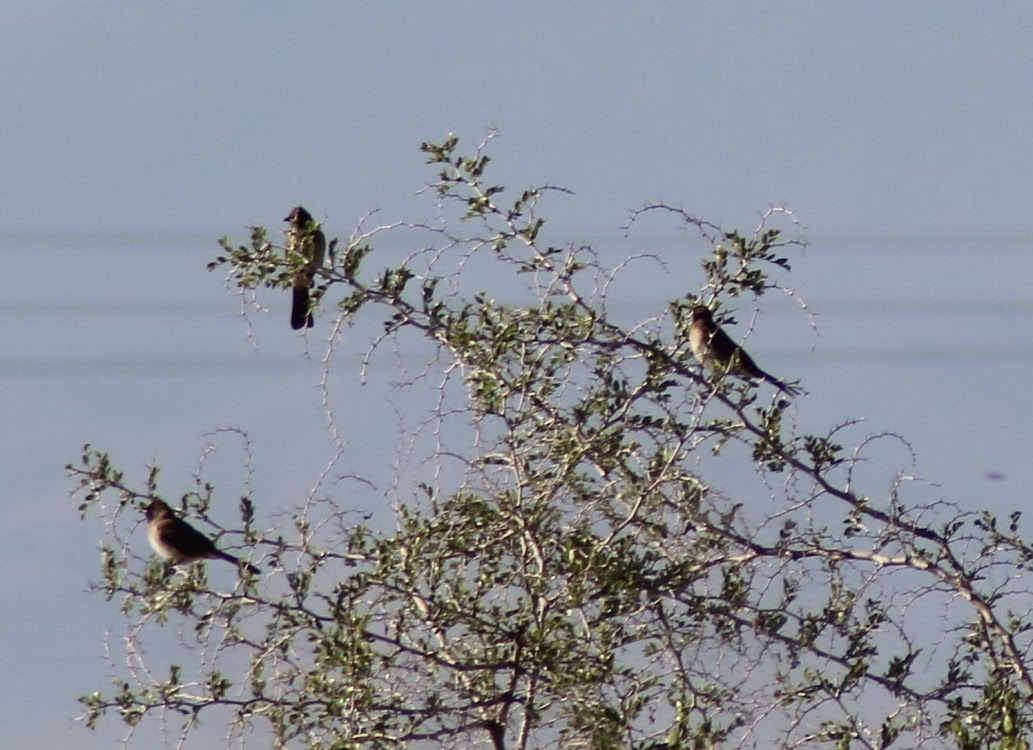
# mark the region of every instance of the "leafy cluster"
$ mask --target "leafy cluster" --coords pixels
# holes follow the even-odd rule
[[[670,206],[648,206],[634,215],[663,211],[696,228],[705,248],[702,286],[656,304],[654,316],[626,324],[608,314],[605,283],[614,273],[591,247],[549,245],[538,204],[554,187],[529,188],[510,201],[503,186],[487,182],[487,141],[465,156],[453,136],[421,147],[435,170],[441,225],[397,225],[355,235],[320,274],[324,300],[336,299],[337,324],[374,320],[382,327],[371,349],[414,336],[433,345],[439,395],[427,419],[436,435],[463,427],[453,444],[436,446],[436,462],[399,503],[394,529],[358,521],[334,494],[298,508],[292,528],[257,534],[249,496],[241,501],[245,530],[236,543],[258,545],[270,574],[224,593],[208,585],[200,563],[182,575],[132,556],[127,540],[132,510],[159,495],[156,469],[134,490],[105,453],[90,448],[70,467],[83,513],[103,505],[109,521],[100,591],[120,598],[126,625],[123,663],[112,654],[113,691],[82,698],[88,725],[114,710],[130,728],[149,716],[181,716],[178,732],[188,737],[202,714],[226,712],[233,732],[267,731],[274,747],[341,748],[450,747],[635,749],[796,746],[1025,748],[1032,729],[1028,577],[1033,551],[1020,535],[1017,516],[1005,527],[989,514],[964,514],[900,474],[882,494],[860,469],[874,445],[907,445],[891,435],[862,439],[848,451],[852,424],[820,434],[795,434],[791,403],[747,382],[705,379],[688,346],[689,311],[698,299],[753,301],[776,289],[797,243],[766,221],[751,235],[723,231]],[[225,243],[215,262],[244,290],[288,285],[291,265],[256,227],[248,245]],[[175,623],[193,663],[160,671],[139,662],[141,638]],[[398,262],[378,255],[378,240],[400,230],[423,232],[432,242]],[[461,274],[482,255],[508,274],[496,291],[465,291]],[[198,474],[198,486],[179,505],[203,514],[213,490]]]

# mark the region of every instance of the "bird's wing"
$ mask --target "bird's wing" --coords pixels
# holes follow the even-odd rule
[[[323,265],[326,254],[326,242],[325,235],[320,229],[316,228],[312,230],[310,237],[311,245],[311,252],[308,267],[313,274]]]
[[[206,536],[181,519],[171,519],[171,522],[161,523],[156,531],[160,541],[167,546],[177,550],[186,555],[200,557],[210,555],[215,549],[214,543]]]

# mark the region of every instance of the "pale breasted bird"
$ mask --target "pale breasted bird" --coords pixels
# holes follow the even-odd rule
[[[292,297],[291,328],[296,330],[306,327],[313,327],[314,321],[311,309],[310,292],[314,283],[315,275],[323,265],[326,253],[326,240],[324,234],[312,217],[300,204],[284,219],[290,226],[287,232],[286,250],[288,257],[293,252],[300,254],[305,262],[292,280]]]
[[[750,355],[732,340],[713,319],[712,313],[709,308],[703,305],[696,305],[692,310],[692,321],[689,328],[689,343],[694,356],[707,368],[722,374],[726,373],[747,379],[761,379],[767,381],[792,397],[799,394],[798,389],[782,381],[759,368]]]
[[[178,517],[166,503],[156,499],[146,508],[147,534],[150,545],[158,555],[176,565],[203,559],[223,559],[238,566],[242,564],[254,575],[260,575],[260,569],[228,553],[219,550],[209,538]]]

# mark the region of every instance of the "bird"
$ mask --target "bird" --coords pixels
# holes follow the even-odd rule
[[[782,381],[759,368],[749,354],[732,340],[713,319],[711,310],[704,305],[697,305],[692,308],[692,321],[689,328],[689,343],[693,354],[705,368],[731,374],[748,379],[761,379],[767,381],[790,396],[799,395],[799,389]]]
[[[152,548],[159,556],[175,565],[203,559],[222,559],[239,566],[243,564],[253,575],[258,575],[262,572],[256,567],[228,553],[219,550],[211,540],[188,523],[178,517],[166,503],[156,498],[146,507],[147,533],[149,542]]]
[[[310,294],[316,273],[323,265],[326,252],[326,240],[323,232],[306,209],[298,204],[284,220],[290,225],[287,231],[286,253],[288,257],[295,251],[305,259],[305,263],[294,276],[292,282],[292,296],[291,326],[295,331],[305,327],[313,327],[314,321],[311,309]]]

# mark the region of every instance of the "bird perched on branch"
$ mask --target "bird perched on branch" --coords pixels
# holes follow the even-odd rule
[[[293,209],[284,220],[290,224],[287,234],[286,249],[288,257],[293,253],[299,253],[306,262],[295,275],[292,282],[292,299],[291,328],[297,330],[306,327],[313,327],[314,321],[311,309],[310,291],[316,274],[323,264],[326,253],[326,240],[323,232],[306,209],[299,205]]]
[[[147,531],[148,539],[153,550],[160,556],[176,565],[203,559],[223,559],[238,566],[242,564],[254,575],[260,575],[260,569],[228,553],[219,550],[209,538],[178,517],[168,505],[160,500],[154,500],[146,509]]]
[[[689,328],[689,343],[694,356],[707,368],[722,374],[726,373],[747,379],[761,379],[769,382],[790,396],[799,395],[799,389],[778,379],[759,368],[749,354],[732,340],[713,319],[711,310],[703,305],[696,305],[692,310],[692,321]]]

